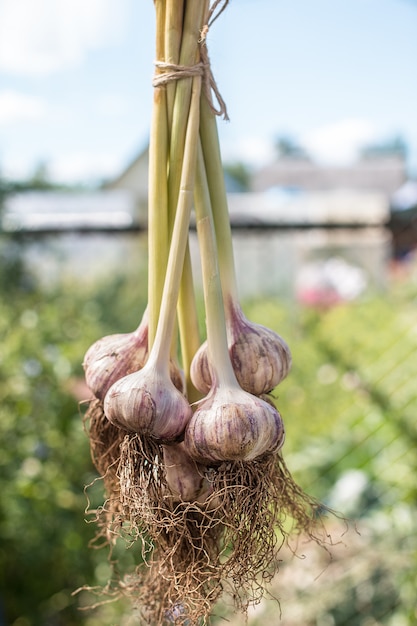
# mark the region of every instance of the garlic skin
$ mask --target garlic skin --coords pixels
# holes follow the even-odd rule
[[[229,303],[227,319],[227,332],[229,356],[237,379],[242,389],[254,395],[259,396],[269,392],[281,382],[289,373],[292,361],[291,352],[286,342],[276,333],[265,326],[248,321],[243,314],[239,306]],[[191,379],[194,385],[200,392],[207,394],[212,384],[211,370],[208,358],[207,344],[205,341],[195,355],[191,367]]]
[[[132,333],[116,334],[103,337],[93,344],[86,353],[83,362],[86,384],[97,399],[103,400],[110,387],[119,379],[142,368],[148,356],[148,325],[143,323]]]
[[[208,345],[207,341],[204,341],[195,354],[191,362],[190,371],[190,377],[193,384],[198,391],[205,395],[208,394],[212,386],[213,375],[212,373],[208,356]]]
[[[236,387],[214,386],[208,396],[199,405],[187,426],[185,433],[184,444],[188,454],[196,461],[205,464],[216,462],[239,460],[244,461],[251,461],[267,453],[278,450],[284,443],[285,433],[282,418],[276,409],[270,404]]]
[[[175,497],[183,501],[194,502],[203,502],[211,492],[211,487],[203,473],[204,468],[200,469],[196,462],[189,457],[184,446],[183,442],[163,446],[163,458],[165,469],[165,477],[171,494]]]
[[[103,401],[106,394],[112,385],[121,378],[141,369],[147,361],[149,353],[148,348],[148,325],[147,310],[144,315],[140,324],[134,332],[114,334],[100,338],[87,351],[84,357],[83,364],[86,384],[97,399]],[[185,382],[183,373],[171,358],[170,363],[170,372],[171,380],[180,392],[184,392]]]
[[[182,438],[185,427],[192,415],[192,409],[184,396],[174,385],[165,369],[158,368],[153,361],[148,360],[144,367],[138,371],[123,377],[114,383],[107,393],[104,399],[104,412],[108,420],[114,425],[125,430],[152,437],[162,443],[178,441]]]

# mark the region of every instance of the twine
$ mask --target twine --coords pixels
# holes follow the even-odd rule
[[[161,72],[154,76],[152,83],[154,87],[159,87],[177,80],[198,76],[202,76],[203,89],[208,101],[210,108],[215,115],[222,116],[224,120],[229,120],[226,104],[221,95],[214,78],[208,53],[206,40],[210,28],[213,23],[225,9],[228,4],[229,0],[215,0],[209,10],[207,22],[201,30],[199,42],[200,50],[200,62],[191,66],[187,66],[159,61],[155,61],[155,66]],[[213,93],[217,102],[217,107],[213,99]]]

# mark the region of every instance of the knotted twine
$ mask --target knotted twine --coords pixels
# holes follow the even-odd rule
[[[210,28],[213,23],[225,9],[230,0],[215,0],[209,10],[207,22],[201,30],[199,42],[200,52],[200,60],[197,64],[190,66],[181,65],[158,60],[154,63],[160,73],[155,74],[152,83],[154,87],[159,87],[177,80],[198,76],[202,77],[203,90],[207,98],[210,108],[215,115],[220,116],[227,121],[229,120],[226,104],[221,95],[213,75],[207,48],[207,36]],[[213,93],[217,102],[217,107],[214,102]]]

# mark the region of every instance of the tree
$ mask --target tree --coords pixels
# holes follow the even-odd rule
[[[383,141],[367,145],[360,152],[360,157],[363,159],[378,158],[392,156],[398,156],[405,160],[408,153],[408,146],[406,140],[400,135],[398,135]]]
[[[225,164],[224,169],[226,180],[226,185],[230,191],[248,191],[250,186],[251,173],[247,165],[241,162],[235,162],[233,163]]]
[[[282,135],[276,139],[275,143],[275,147],[277,154],[279,158],[287,158],[287,157],[300,159],[309,160],[308,154],[304,148],[297,143],[294,139],[288,136]]]

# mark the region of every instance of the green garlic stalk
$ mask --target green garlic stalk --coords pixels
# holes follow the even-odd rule
[[[181,438],[192,411],[188,402],[171,381],[169,367],[172,338],[175,324],[177,300],[183,268],[193,196],[196,156],[196,148],[199,124],[199,100],[201,85],[201,77],[193,77],[192,97],[187,129],[182,173],[178,201],[169,253],[167,269],[155,339],[149,354],[148,360],[142,369],[119,380],[110,388],[104,400],[104,412],[111,423],[127,430],[149,436],[163,442],[177,441]]]
[[[207,332],[208,352],[211,368],[212,386],[208,395],[198,406],[186,429],[184,442],[190,456],[197,461],[207,464],[232,460],[252,460],[278,449],[284,441],[284,429],[282,420],[277,410],[270,404],[244,391],[239,385],[232,367],[227,344],[226,327],[214,229],[211,212],[210,196],[206,176],[201,146],[199,146],[197,165],[195,203],[198,235],[201,253]]]
[[[242,388],[257,396],[269,392],[288,375],[291,365],[291,354],[287,343],[275,332],[264,326],[248,321],[244,315],[239,302],[232,243],[232,237],[217,129],[215,117],[204,96],[201,101],[201,115],[200,134],[212,208],[218,251],[218,258],[224,301],[229,351],[236,376]],[[208,361],[207,346],[203,345],[199,350],[192,364],[191,376],[194,386],[204,394],[211,388],[210,365]]]

